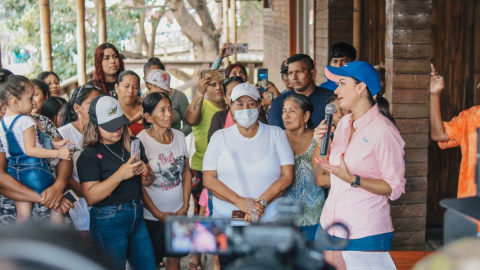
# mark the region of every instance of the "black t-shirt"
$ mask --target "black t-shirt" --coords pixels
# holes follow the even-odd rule
[[[115,86],[116,82],[105,82],[106,88],[107,93],[111,96],[116,98],[117,96],[115,89]],[[85,85],[94,85],[94,81],[93,80],[89,80]],[[97,85],[98,88],[99,86],[101,90],[102,88],[102,87]]]
[[[127,162],[130,157],[130,153],[124,150],[123,157],[122,156],[122,148],[120,142],[105,146],[101,143],[99,143],[94,146],[88,146],[84,148],[77,161],[77,170],[79,177],[80,183],[92,181],[104,181],[114,174],[123,164]],[[102,201],[92,205],[96,207],[107,206],[114,206],[130,202],[135,199],[141,199],[143,194],[142,187],[141,176],[137,175],[129,179],[122,181],[112,193]],[[142,143],[140,143],[140,151],[141,159],[146,164],[148,163],[148,159],[146,156],[144,147]],[[119,158],[120,157],[124,158],[124,162]],[[112,150],[116,155],[111,152]]]

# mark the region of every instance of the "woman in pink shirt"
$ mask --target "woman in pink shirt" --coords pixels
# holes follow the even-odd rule
[[[379,108],[379,103],[383,104],[387,101],[377,93],[380,91],[379,77],[373,66],[365,62],[356,61],[339,68],[325,66],[325,75],[328,79],[338,83],[338,87],[335,91],[342,109],[352,111],[352,113],[344,116],[337,125],[328,160],[319,159],[318,163],[330,173],[331,189],[322,212],[320,223],[321,227],[326,228],[335,222],[341,222],[349,228],[350,233],[349,238],[345,231],[332,228],[328,232],[335,237],[351,239],[347,250],[387,251],[391,249],[391,244],[393,236],[393,229],[388,200],[397,200],[405,190],[404,142],[398,130],[395,126],[393,118],[387,109]],[[315,131],[315,138],[320,141],[325,131],[325,126],[322,122]]]

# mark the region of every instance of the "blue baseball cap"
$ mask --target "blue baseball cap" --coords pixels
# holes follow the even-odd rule
[[[335,91],[338,86],[336,82],[329,80],[326,82],[325,82],[318,86],[332,91]]]
[[[373,96],[377,95],[381,90],[379,77],[377,72],[374,67],[370,64],[366,62],[362,61],[353,61],[339,68],[329,66],[325,66],[324,73],[327,79],[332,80],[330,81],[338,82],[340,76],[345,77],[352,77],[366,84],[372,95]]]

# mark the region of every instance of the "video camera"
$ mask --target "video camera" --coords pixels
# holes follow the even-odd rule
[[[240,257],[228,266],[226,270],[259,269],[282,269],[286,270],[295,269],[315,270],[320,269],[335,269],[324,261],[323,252],[326,248],[341,249],[347,246],[349,240],[335,240],[326,232],[333,227],[348,232],[347,226],[339,223],[333,224],[325,230],[319,230],[315,242],[307,241],[299,227],[294,225],[293,221],[294,215],[303,213],[303,206],[301,202],[282,198],[277,207],[277,211],[282,218],[272,223],[255,223],[248,226],[231,226],[229,219],[217,219],[202,217],[168,217],[166,227],[166,247],[168,252],[172,254],[199,253],[206,253],[224,255],[235,255]]]

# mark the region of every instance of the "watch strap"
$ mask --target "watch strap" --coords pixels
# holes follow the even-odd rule
[[[361,177],[357,175],[355,175],[356,179],[355,177],[355,181],[351,183],[351,186],[355,188],[356,188],[360,186],[360,183]]]

